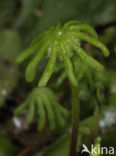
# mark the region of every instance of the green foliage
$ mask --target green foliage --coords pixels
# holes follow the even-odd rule
[[[88,73],[90,67],[89,64],[88,64],[83,60],[79,57],[78,56],[76,53],[72,58],[72,62],[74,69],[75,76],[77,80],[78,83],[81,79],[82,79],[85,74],[87,74],[87,71]],[[60,61],[60,64],[56,64],[56,67],[54,72],[56,73],[61,72],[61,73],[57,79],[54,87],[57,88],[60,86],[67,77],[66,71],[62,71],[62,70],[64,67],[64,66]]]
[[[70,21],[66,23],[65,23],[63,27],[62,28],[60,23],[55,27],[51,27],[51,28],[45,31],[45,33],[41,34],[33,41],[32,42],[29,48],[25,50],[18,56],[17,61],[19,63],[20,63],[30,56],[36,51],[38,51],[35,55],[35,56],[29,64],[26,70],[26,80],[30,82],[34,80],[36,73],[37,68],[40,61],[46,52],[49,58],[48,64],[47,65],[39,82],[38,86],[42,87],[46,85],[51,76],[54,71],[55,64],[56,62],[56,58],[60,56],[60,58],[63,61],[66,72],[71,84],[76,87],[78,83],[75,77],[74,71],[71,59],[70,59],[72,54],[73,56],[73,51],[75,51],[79,57],[92,67],[99,71],[103,69],[103,66],[84,51],[80,46],[80,40],[83,40],[88,42],[100,49],[103,52],[104,56],[108,56],[109,52],[105,45],[99,41],[96,33],[94,29],[90,26],[86,24],[81,24],[80,22],[76,21]],[[83,32],[87,32],[89,35],[84,34]]]
[[[97,154],[93,153],[89,155],[91,156],[101,156],[101,154],[99,154],[99,147],[101,143],[100,139],[98,139],[94,145],[94,147],[92,148],[96,149]]]
[[[17,148],[13,145],[1,134],[0,135],[0,156],[9,156],[7,155],[12,156],[16,156],[17,152],[18,152]]]
[[[56,120],[58,123],[60,127],[61,125],[61,127],[65,125],[65,117],[67,117],[69,113],[68,112],[65,108],[60,105],[56,100],[54,94],[50,89],[46,88],[34,88],[33,90],[28,97],[25,102],[18,107],[15,111],[15,115],[19,114],[22,110],[29,107],[29,110],[27,118],[27,123],[31,123],[33,120],[35,112],[36,112],[39,117],[38,126],[38,130],[42,130],[44,128],[46,121],[46,114],[45,109],[47,112],[47,114],[49,122],[49,126],[51,130],[54,130],[56,127]]]
[[[89,25],[80,23],[79,21],[69,21],[62,26],[59,22],[56,27],[51,27],[43,33],[37,36],[32,42],[29,48],[25,50],[19,55],[17,59],[17,63],[21,63],[22,62],[29,57],[36,51],[38,50],[34,57],[27,67],[26,72],[26,80],[30,82],[34,80],[36,75],[37,68],[39,63],[45,54],[46,52],[48,57],[49,58],[48,63],[39,81],[38,87],[42,87],[46,86],[47,83],[51,77],[54,71],[57,59],[57,58],[63,62],[65,68],[66,74],[65,71],[56,84],[57,87],[65,78],[66,76],[67,75],[72,86],[72,125],[71,145],[70,147],[70,155],[75,155],[76,150],[77,136],[77,131],[79,123],[79,105],[78,92],[77,88],[78,82],[83,76],[88,67],[90,67],[98,71],[102,71],[103,70],[103,66],[92,57],[83,50],[80,45],[82,40],[90,43],[101,50],[105,57],[109,56],[109,51],[103,43],[98,40],[98,38],[97,34],[93,28]],[[31,118],[32,122],[33,114],[31,110],[29,118]],[[30,108],[34,113],[34,108],[33,103]],[[72,61],[72,57],[76,58],[75,55],[77,56],[77,60]],[[51,124],[50,128],[54,130],[54,124]],[[83,64],[81,68],[81,65],[84,61],[84,65]],[[52,122],[53,120],[53,115],[51,115],[52,117]],[[80,75],[78,77],[78,79],[76,75]],[[25,107],[26,104],[22,105]],[[41,130],[43,127],[42,125],[42,128],[40,127]],[[84,33],[86,32],[87,34]],[[77,63],[74,62],[79,62]]]
[[[74,68],[75,76],[78,82],[79,82],[78,86],[79,88],[80,100],[82,100],[82,99],[87,102],[87,98],[90,98],[90,102],[88,103],[92,103],[92,100],[90,94],[91,96],[92,92],[95,92],[99,102],[100,104],[104,104],[106,100],[105,101],[105,97],[103,91],[105,88],[109,88],[109,85],[110,73],[108,74],[109,71],[105,69],[99,72],[95,70],[83,61],[78,55],[74,55],[72,59],[72,61]],[[61,73],[57,79],[56,78],[55,88],[59,88],[66,78],[66,72],[61,70],[65,67],[61,64],[57,64],[55,71],[55,73]],[[94,100],[96,97],[93,97]],[[112,78],[114,77],[112,74]],[[114,86],[114,85],[115,84],[111,85]],[[89,84],[89,88],[88,86]]]
[[[81,143],[85,143],[86,139],[86,138],[90,138],[89,139],[93,137],[93,138],[97,135],[99,127],[99,112],[98,108],[96,108],[93,116],[88,117],[90,118],[86,118],[86,119],[81,121],[79,127],[79,137],[77,149],[78,151],[81,145]],[[69,132],[66,132],[65,134],[56,140],[56,142],[55,142],[44,151],[42,152],[37,153],[33,156],[59,156],[59,152],[61,156],[67,156],[69,151],[70,141],[70,136]]]
[[[15,64],[15,59],[19,53],[19,52],[21,49],[21,43],[19,35],[16,31],[7,30],[3,30],[5,31],[0,32],[0,73],[3,73],[1,74],[0,75],[0,106],[4,104],[4,101],[6,98],[11,92],[16,85],[17,81],[19,76],[16,63]],[[13,43],[14,45],[11,44]]]
[[[106,100],[105,93],[104,95],[105,89],[109,87],[109,79],[107,73],[108,71],[105,69],[101,71],[98,72],[90,68],[88,70],[88,67],[86,67],[86,70],[84,74],[85,76],[82,80],[80,86],[79,85],[80,90],[79,88],[80,92],[82,89],[81,89],[83,86],[83,84],[86,88],[87,96],[89,93],[90,101],[91,104],[92,100],[90,96],[92,93],[93,92],[94,92],[96,96],[96,97],[93,97],[92,97],[96,102],[96,98],[97,97],[97,101],[98,100],[100,104],[105,104]],[[86,98],[86,95],[84,95],[82,96]],[[88,86],[90,87],[87,87]]]

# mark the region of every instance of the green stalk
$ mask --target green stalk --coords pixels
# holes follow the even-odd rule
[[[78,137],[79,122],[79,115],[80,109],[79,98],[78,91],[78,87],[75,87],[71,86],[72,96],[72,132],[71,136],[70,151],[70,156],[75,156],[76,154],[76,149]]]

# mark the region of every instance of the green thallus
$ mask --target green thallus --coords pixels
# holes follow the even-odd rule
[[[20,63],[30,56],[35,52],[35,55],[27,67],[26,72],[26,80],[30,82],[34,80],[36,73],[38,65],[42,58],[45,54],[49,57],[49,59],[48,63],[38,84],[39,87],[44,87],[47,83],[54,71],[55,64],[57,59],[55,58],[61,58],[64,64],[66,72],[71,84],[76,87],[78,83],[75,77],[74,71],[71,59],[71,57],[75,51],[79,57],[92,67],[99,71],[103,69],[103,66],[88,54],[80,47],[80,40],[86,41],[90,43],[98,48],[103,52],[104,56],[108,56],[109,55],[109,51],[108,50],[103,43],[101,43],[98,39],[97,33],[95,31],[92,27],[86,24],[81,24],[80,22],[76,21],[71,21],[66,23],[62,26],[59,23],[56,27],[52,27],[36,37],[32,42],[31,45],[20,54],[17,59],[17,63]],[[89,34],[85,34],[86,31]]]
[[[42,130],[44,128],[46,121],[46,110],[47,112],[48,119],[49,123],[49,126],[51,130],[54,130],[56,126],[56,123],[55,118],[60,126],[64,126],[65,125],[65,121],[64,117],[67,117],[69,113],[68,112],[64,107],[63,107],[56,101],[54,93],[48,88],[34,88],[32,92],[29,95],[23,104],[22,104],[17,108],[16,109],[14,113],[17,115],[24,109],[29,107],[29,110],[28,115],[26,120],[29,125],[33,120],[35,113],[39,116],[38,125],[38,130]]]
[[[26,72],[26,80],[30,82],[34,80],[37,71],[38,65],[41,60],[45,54],[49,57],[48,63],[44,71],[42,76],[39,81],[38,86],[41,87],[47,86],[46,85],[53,73],[55,69],[55,65],[57,60],[57,58],[61,60],[61,62],[63,62],[66,72],[67,73],[63,75],[63,80],[67,75],[68,77],[71,85],[72,97],[72,132],[70,150],[70,156],[74,156],[76,152],[76,147],[78,135],[79,123],[79,106],[78,87],[78,82],[83,75],[84,69],[83,72],[79,69],[78,68],[77,70],[78,66],[75,66],[72,57],[73,56],[75,57],[74,52],[76,55],[76,57],[78,57],[80,61],[80,67],[83,63],[85,64],[89,67],[91,67],[98,71],[99,71],[103,70],[103,66],[86,52],[81,48],[80,44],[81,40],[84,41],[91,43],[91,44],[100,49],[103,53],[105,57],[109,56],[109,51],[103,43],[98,40],[98,36],[96,32],[91,26],[87,24],[83,24],[77,21],[70,21],[61,26],[60,22],[56,27],[52,27],[36,37],[32,42],[30,46],[19,55],[17,59],[17,63],[21,63],[22,62],[30,56],[34,54],[35,51],[37,53],[36,54],[27,67]],[[78,77],[78,74],[80,78],[76,78]],[[78,63],[78,58],[77,61]]]

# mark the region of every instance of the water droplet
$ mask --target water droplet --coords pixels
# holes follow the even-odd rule
[[[13,117],[13,121],[14,125],[18,128],[21,128],[22,126],[21,120],[19,118],[15,117]]]

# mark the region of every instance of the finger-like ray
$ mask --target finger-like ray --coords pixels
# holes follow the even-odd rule
[[[57,102],[57,106],[60,111],[64,116],[68,116],[69,114],[68,110],[59,104]]]
[[[31,101],[30,104],[28,115],[26,119],[26,121],[29,125],[33,120],[35,112],[35,105],[34,101]]]
[[[65,122],[62,114],[61,107],[59,109],[59,106],[60,104],[56,102],[56,100],[53,93],[50,91],[45,93],[48,95],[48,99],[50,102],[53,109],[54,109],[57,120],[60,126],[64,126],[65,124]]]
[[[47,42],[47,43],[42,46],[44,47],[41,47],[41,48],[38,52],[34,57],[27,67],[25,76],[27,81],[31,82],[31,80],[32,82],[35,77],[36,73],[36,70],[39,63],[47,49],[49,44],[49,42]]]
[[[75,20],[71,20],[73,21],[70,21],[65,24],[64,23],[64,28],[77,24],[80,24],[82,22]]]
[[[64,71],[58,78],[56,81],[54,88],[55,87],[56,88],[60,86],[66,78],[66,72]]]
[[[22,51],[16,59],[16,63],[20,63],[24,61],[24,60],[30,56],[38,49],[38,45],[36,45],[38,44],[34,45],[24,50],[23,49],[23,53]]]
[[[51,76],[54,71],[54,69],[56,61],[56,55],[57,53],[56,44],[53,44],[53,47],[51,49],[51,56],[50,57],[47,65],[41,78],[38,84],[39,87],[44,87],[47,83]]]
[[[101,49],[102,53],[103,51],[104,56],[107,56],[105,57],[109,56],[109,51],[104,44],[97,40],[82,33],[73,33],[72,32],[73,36],[77,37],[77,38],[88,42],[100,49]]]
[[[36,42],[34,40],[28,48],[22,51],[22,53],[21,54],[19,54],[19,56],[16,58],[16,61],[17,63],[20,63],[22,62],[30,56],[36,51],[41,48],[41,45],[45,42],[47,41],[48,37],[46,36],[42,38],[42,40],[40,40],[40,42],[37,43],[37,44],[34,43],[33,42]],[[33,43],[33,44],[32,43]]]
[[[54,121],[55,117],[51,103],[47,97],[48,96],[44,94],[44,96],[42,96],[42,98],[44,103],[45,109],[46,107],[48,117],[49,125],[50,129],[53,130],[55,129],[55,119]]]
[[[25,103],[20,104],[20,106],[19,106],[15,109],[14,114],[17,115],[24,109],[28,106],[28,101],[23,102]]]
[[[99,71],[103,70],[103,68],[102,64],[101,64],[88,54],[80,47],[78,46],[73,42],[73,44],[72,42],[73,48],[77,53],[80,57],[81,58],[87,62],[91,67]]]
[[[63,60],[67,75],[68,75],[70,81],[73,86],[77,86],[77,82],[73,71],[73,67],[70,59],[68,55],[67,49],[64,45],[63,43],[60,44],[61,52]]]
[[[59,103],[54,103],[53,107],[54,105],[54,108],[55,114],[58,122],[61,127],[63,127],[65,125],[65,121],[61,111],[60,112],[58,105],[59,107]]]
[[[90,25],[86,24],[80,24],[76,26],[70,26],[72,27],[69,29],[73,30],[77,30],[77,32],[80,31],[88,32],[93,38],[98,39],[98,36],[96,32]],[[76,32],[75,31],[75,33],[76,33]]]
[[[39,129],[40,131],[44,128],[46,121],[46,116],[43,102],[41,98],[37,98],[37,108],[38,106],[37,113],[39,117],[38,127],[38,131]]]
[[[50,90],[51,89],[45,88],[45,92],[43,93],[46,93],[46,97],[47,97],[51,104],[53,104],[57,101],[56,100],[54,93]]]

